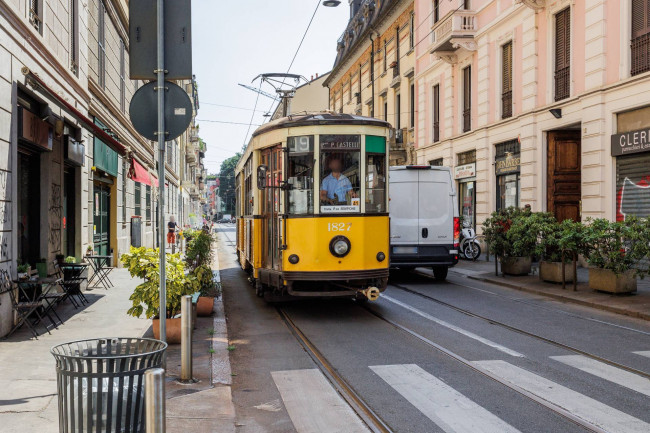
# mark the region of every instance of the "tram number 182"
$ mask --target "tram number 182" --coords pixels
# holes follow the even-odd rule
[[[340,222],[342,223],[328,223],[327,227],[329,232],[339,232],[350,231],[352,223],[346,223]]]

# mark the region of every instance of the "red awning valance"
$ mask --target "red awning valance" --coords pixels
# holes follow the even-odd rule
[[[129,171],[129,176],[133,181],[137,182],[151,186],[152,184],[151,178],[146,168],[137,161],[136,159],[132,158],[131,163],[131,168]]]

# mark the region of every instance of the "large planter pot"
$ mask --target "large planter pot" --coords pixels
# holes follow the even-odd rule
[[[637,288],[637,281],[634,270],[630,270],[622,274],[616,275],[613,271],[599,268],[589,268],[589,287],[595,290],[612,293],[627,293],[636,292]]]
[[[531,271],[532,263],[532,259],[529,257],[505,257],[501,259],[501,272],[507,275],[519,276],[528,275]]]
[[[38,272],[40,278],[46,278],[47,276],[47,263],[45,262],[37,262],[35,265]]]
[[[562,283],[562,262],[551,262],[542,261],[540,264],[539,274],[541,280],[548,282],[558,283]],[[565,282],[573,282],[575,278],[574,268],[572,263],[565,263]]]
[[[198,316],[203,317],[207,317],[212,315],[214,302],[214,297],[209,297],[199,296],[197,303],[197,312]]]
[[[174,318],[172,319],[166,319],[166,342],[169,344],[181,344],[181,318]],[[159,319],[153,319],[152,321],[154,337],[156,339],[160,339],[159,324]]]

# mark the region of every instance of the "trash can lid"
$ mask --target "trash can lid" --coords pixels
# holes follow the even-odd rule
[[[84,360],[95,359],[115,359],[134,358],[158,354],[167,348],[167,343],[159,340],[147,338],[137,338],[112,337],[108,338],[99,338],[73,341],[65,343],[52,347],[50,351],[55,358],[60,358]]]

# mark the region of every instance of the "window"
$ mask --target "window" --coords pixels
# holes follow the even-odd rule
[[[386,200],[386,185],[387,181],[386,172],[386,144],[385,137],[373,136],[366,136],[366,188],[365,209],[366,213],[379,213],[387,211]]]
[[[471,66],[466,66],[463,70],[463,132],[471,131]]]
[[[123,113],[126,109],[126,89],[125,66],[125,52],[126,50],[124,41],[120,38],[120,108]]]
[[[151,193],[151,186],[147,185],[146,186],[146,219],[147,221],[151,221],[151,198],[152,200]]]
[[[410,16],[410,29],[409,44],[409,48],[412,50],[415,46],[415,33],[416,29],[415,24],[415,14],[412,12]]]
[[[555,15],[555,72],[554,76],[555,80],[555,100],[558,101],[570,97],[570,8],[567,8]]]
[[[401,94],[397,93],[396,95],[395,104],[395,125],[396,129],[401,129]]]
[[[511,117],[513,112],[512,107],[513,102],[512,87],[512,72],[513,68],[512,61],[512,41],[511,41],[502,46],[502,117],[503,119]]]
[[[434,24],[438,22],[439,20],[439,0],[434,0],[433,5],[433,20]]]
[[[165,147],[166,147],[165,151],[166,157],[166,163],[171,166],[173,162],[173,157],[172,142],[168,141],[167,140]]]
[[[350,104],[352,101],[352,78],[350,77],[348,88],[348,100]]]
[[[497,177],[497,201],[496,206],[498,210],[513,206],[519,208],[520,194],[520,145],[517,139],[502,143],[496,144],[496,152],[495,173]]]
[[[470,8],[470,0],[463,0],[463,3],[462,8],[465,10],[469,10]]]
[[[138,182],[134,182],[134,213],[137,217],[142,215],[141,206],[141,184]]]
[[[128,174],[127,162],[123,159],[122,170],[122,220],[123,224],[127,224],[127,199],[126,201],[127,195],[127,172]]]
[[[103,0],[98,1],[98,84],[103,89],[105,88],[106,80],[106,61],[105,38],[105,19],[106,9]]]
[[[313,214],[314,210],[314,199],[313,195],[314,179],[313,167],[314,161],[314,136],[302,136],[298,137],[289,137],[287,141],[288,152],[288,183],[293,186],[288,192],[289,210],[289,214],[298,215]]]
[[[433,104],[432,110],[433,116],[433,127],[432,134],[433,142],[438,142],[440,139],[440,129],[439,125],[440,113],[440,89],[439,84],[435,84],[433,88],[432,102]]]
[[[29,21],[32,26],[38,33],[42,34],[43,26],[43,0],[29,0]]]
[[[650,2],[647,0],[632,0],[631,29],[632,29],[631,38],[631,75],[636,75],[650,70]]]
[[[410,87],[410,127],[414,129],[415,123],[415,87],[413,82],[411,82]]]
[[[431,160],[429,161],[429,165],[434,166],[443,166],[443,158],[436,158],[438,159]]]
[[[388,43],[385,39],[384,41],[383,58],[383,71],[386,72],[387,70],[388,65],[387,60],[387,49]]]
[[[321,213],[355,213],[360,212],[360,181],[359,176],[361,139],[360,135],[320,135],[321,184],[319,194]]]
[[[383,115],[384,121],[387,121],[388,119],[388,106],[386,97],[384,97],[383,100],[384,100],[383,107]]]
[[[70,0],[69,5],[69,16],[70,20],[69,27],[69,47],[70,69],[77,77],[79,73],[79,0]]]
[[[468,152],[459,153],[457,156],[458,161],[458,165],[464,165],[476,162],[476,150],[466,151]]]

